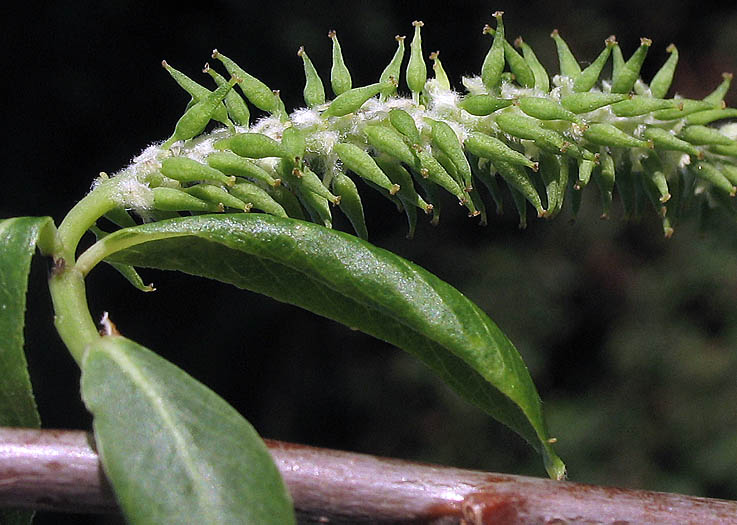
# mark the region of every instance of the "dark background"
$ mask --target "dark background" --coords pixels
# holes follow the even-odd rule
[[[389,203],[364,191],[371,241],[413,260],[456,286],[489,313],[516,344],[531,369],[572,480],[737,499],[737,246],[734,219],[717,215],[680,224],[673,239],[663,240],[658,218],[649,213],[637,224],[624,223],[618,205],[611,221],[599,221],[597,190],[589,189],[578,220],[534,221],[521,232],[510,201],[505,214],[482,229],[449,202],[439,228],[421,220],[415,240],[405,240],[406,224]],[[373,1],[367,2],[209,2],[198,6],[125,2],[42,6],[29,2],[2,16],[0,36],[4,58],[3,157],[0,216],[52,215],[57,222],[84,194],[99,171],[116,172],[150,142],[168,137],[189,98],[158,65],[162,59],[204,82],[210,79],[198,72],[215,46],[282,94],[288,109],[302,105],[303,73],[295,50],[303,44],[326,82],[330,65],[329,29],[337,30],[355,86],[374,82],[395,50],[394,34],[411,35],[411,21],[422,18],[425,55],[437,48],[456,89],[461,75],[478,72],[490,41],[480,34],[494,10],[502,9],[509,38],[522,34],[550,71],[558,71],[550,30],[558,28],[582,63],[596,58],[607,36],[615,33],[627,57],[645,35],[655,41],[642,75],[647,81],[666,59],[665,46],[674,41],[682,54],[673,89],[693,99],[705,96],[721,81],[721,71],[737,71],[737,9],[684,1],[664,7],[656,2],[473,2],[445,3]],[[153,295],[136,292],[110,269],[100,268],[89,277],[90,309],[96,317],[107,309],[123,334],[161,353],[226,398],[266,437],[377,454],[514,473],[545,475],[538,456],[519,438],[458,398],[415,360],[381,342],[289,306],[227,286],[181,275],[144,271],[142,276],[159,288]],[[45,427],[90,428],[90,419],[78,397],[78,370],[53,331],[49,297],[44,284],[48,263],[38,260],[33,267],[26,334],[31,373]],[[80,517],[41,516],[38,523],[80,523]],[[726,100],[737,106],[736,88]]]

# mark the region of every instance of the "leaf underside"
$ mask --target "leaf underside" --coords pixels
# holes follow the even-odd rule
[[[40,417],[38,413],[27,368],[27,364],[24,352],[24,337],[23,332],[27,285],[31,259],[35,251],[37,241],[52,223],[49,217],[20,217],[0,221],[0,295],[0,426],[35,428],[40,428]],[[0,523],[12,525],[29,524],[34,513],[27,511],[5,510],[0,509]]]
[[[252,426],[225,401],[179,368],[134,342],[119,336],[107,336],[88,348],[82,367],[82,395],[85,403],[94,416],[95,439],[104,467],[126,519],[135,524],[231,523],[280,525],[294,523],[292,504],[286,488],[267,448]]]
[[[352,236],[302,221],[257,214],[206,215],[168,220],[125,229],[107,236],[102,242],[127,248],[113,255],[110,260],[136,266],[173,270],[214,279],[269,296],[280,301],[296,305],[384,340],[420,358],[459,394],[517,432],[542,454],[549,476],[563,478],[564,466],[549,444],[540,401],[527,369],[513,345],[486,314],[454,288],[416,265]]]

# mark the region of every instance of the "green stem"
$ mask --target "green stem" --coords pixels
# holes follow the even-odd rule
[[[118,232],[114,233],[102,238],[80,255],[75,267],[84,277],[100,262],[114,253],[139,244],[146,242],[168,238],[179,237],[189,235],[185,233],[165,232],[145,235],[114,235]]]
[[[75,265],[75,255],[78,244],[85,232],[103,215],[115,206],[113,195],[118,183],[112,179],[100,184],[72,208],[58,228],[56,248],[54,254],[55,266],[49,281],[49,286],[55,314],[55,327],[77,364],[81,366],[85,348],[100,337],[88,308],[85,290],[84,275]]]
[[[100,337],[90,313],[87,304],[83,274],[73,267],[66,267],[62,264],[58,264],[49,281],[49,286],[55,314],[54,322],[58,332],[77,364],[81,366],[86,346]]]
[[[116,179],[110,179],[97,186],[71,209],[63,220],[58,229],[58,238],[61,244],[61,253],[55,255],[64,259],[67,266],[74,265],[76,248],[84,233],[102,216],[116,206],[113,194],[117,188],[117,183]]]

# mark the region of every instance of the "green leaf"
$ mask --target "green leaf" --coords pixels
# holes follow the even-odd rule
[[[214,215],[180,218],[119,230],[101,241],[99,257],[124,249],[113,257],[115,261],[137,266],[176,270],[219,280],[299,306],[391,343],[420,358],[462,396],[520,434],[542,453],[546,468],[552,478],[563,478],[565,467],[552,449],[542,413],[541,402],[526,367],[514,346],[486,314],[454,288],[423,269],[393,254],[352,236],[305,222],[256,214]]]
[[[48,217],[20,217],[0,221],[0,371],[0,426],[40,428],[40,419],[34,398],[24,353],[24,337],[23,332],[27,284],[31,260],[38,242],[48,235],[53,235],[53,221]],[[16,510],[0,510],[0,523],[12,525],[29,524],[32,520],[33,512]]]
[[[93,424],[97,448],[124,515],[131,524],[178,523],[227,524],[294,524],[292,504],[280,475],[265,445],[251,425],[221,398],[174,365],[134,342],[119,336],[106,336],[88,347],[82,365],[82,397],[94,417]]]

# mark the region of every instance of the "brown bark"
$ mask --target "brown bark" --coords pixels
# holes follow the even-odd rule
[[[336,523],[453,523],[536,524],[589,523],[658,523],[737,524],[737,502],[661,493],[596,486],[528,477],[464,470],[267,440],[267,444],[290,490],[301,522]],[[103,474],[89,433],[73,431],[9,429],[0,429],[0,506],[75,512],[117,512],[115,501]]]

